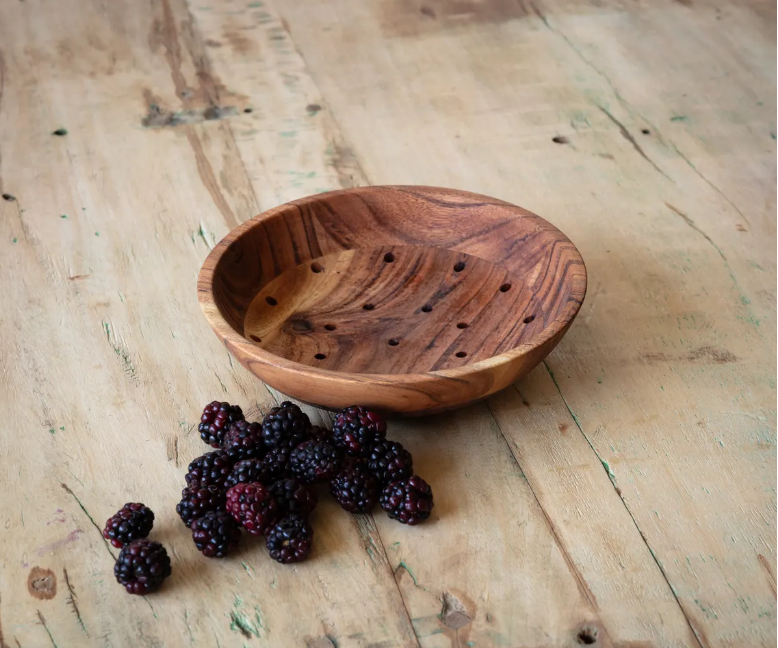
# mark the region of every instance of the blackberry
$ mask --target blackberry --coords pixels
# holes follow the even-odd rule
[[[367,459],[367,466],[376,476],[382,485],[410,478],[413,473],[413,461],[412,456],[400,443],[386,440],[377,443],[371,447]]]
[[[228,452],[233,460],[260,459],[265,455],[266,451],[262,437],[262,431],[259,423],[250,423],[246,421],[239,421],[232,423],[224,435],[222,442],[222,448]]]
[[[279,518],[278,505],[272,494],[261,483],[249,483],[247,484],[238,484],[230,489],[227,493],[227,499],[226,506],[227,510],[238,523],[249,533],[253,535],[265,535]]]
[[[144,595],[157,590],[165,578],[171,575],[171,566],[169,557],[163,545],[158,542],[145,539],[140,539],[132,542],[124,547],[121,551],[114,567],[114,573],[117,581],[124,586],[127,592],[131,594]]]
[[[219,558],[224,557],[237,547],[241,535],[240,530],[236,522],[230,514],[224,511],[209,511],[203,516],[193,521],[191,526],[193,539],[196,546],[205,556]]]
[[[263,484],[268,482],[268,470],[264,461],[256,459],[245,459],[237,462],[225,482],[225,489],[229,490],[232,487],[240,483],[247,483],[258,482]]]
[[[343,461],[343,452],[341,448],[337,447],[326,441],[309,440],[300,444],[291,452],[290,463],[292,473],[303,482],[309,484],[327,481],[336,475]]]
[[[264,417],[262,425],[262,432],[265,445],[270,449],[284,447],[293,448],[303,441],[307,436],[311,428],[310,420],[307,415],[302,412],[298,406],[286,400],[279,407],[275,407]]]
[[[277,481],[272,484],[269,489],[276,499],[278,504],[280,515],[296,514],[303,517],[307,516],[316,508],[318,501],[317,495],[295,478],[290,478]]]
[[[266,542],[271,558],[281,563],[290,563],[299,562],[307,558],[311,551],[312,547],[313,530],[305,518],[295,515],[289,515],[281,520],[269,531]]]
[[[312,426],[308,434],[308,439],[325,441],[331,441],[331,431],[323,427],[319,426]]]
[[[343,448],[350,454],[361,457],[367,457],[371,446],[376,443],[384,440],[386,436],[386,423],[380,415],[361,406],[353,406],[343,410],[336,415],[332,431],[332,437],[335,444]]]
[[[385,487],[380,497],[381,506],[386,511],[390,518],[395,519],[402,523],[414,525],[428,518],[434,505],[432,491],[429,485],[419,476],[414,475],[408,479],[392,483]]]
[[[284,447],[269,450],[267,454],[262,461],[264,465],[268,479],[276,480],[291,476],[291,468],[290,464],[291,448]]]
[[[348,462],[348,463],[330,482],[330,489],[333,496],[344,510],[354,513],[367,513],[371,511],[377,502],[380,488],[379,480],[368,469],[364,461]]]
[[[186,526],[191,527],[193,521],[209,512],[223,510],[226,502],[226,493],[223,487],[212,484],[206,485],[193,483],[182,491],[182,497],[175,509]]]
[[[198,430],[203,441],[215,448],[220,447],[224,434],[231,423],[244,420],[244,416],[240,407],[236,405],[234,406],[226,402],[213,401],[204,408]]]
[[[214,485],[222,487],[231,471],[234,463],[228,452],[221,450],[217,450],[206,454],[197,458],[190,463],[188,468],[188,472],[185,478],[187,484]]]
[[[107,520],[103,533],[103,537],[110,541],[114,547],[120,548],[134,540],[146,538],[152,529],[155,516],[153,512],[142,503],[126,503],[120,510]]]

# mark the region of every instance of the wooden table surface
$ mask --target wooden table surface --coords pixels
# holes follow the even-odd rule
[[[776,640],[776,303],[776,127],[775,6],[774,2],[583,0],[1,0],[0,7],[0,360],[2,567],[0,587],[0,647],[25,648],[200,646],[358,647],[773,646]],[[295,567],[275,565],[260,544],[247,542],[236,558],[219,561],[202,558],[174,511],[187,463],[206,449],[196,432],[200,408],[214,398],[236,402],[257,418],[281,397],[233,363],[198,311],[195,275],[213,244],[244,219],[290,199],[342,187],[396,183],[441,185],[485,193],[522,205],[556,224],[577,244],[588,265],[590,290],[579,317],[558,348],[525,379],[487,402],[445,416],[392,423],[389,433],[409,447],[437,495],[433,519],[410,529],[383,516],[350,516],[326,500],[315,514],[316,548],[311,561]],[[105,519],[126,501],[143,501],[157,512],[153,537],[168,546],[175,571],[162,590],[145,598],[128,596],[112,577],[115,550],[99,534]],[[329,415],[307,408],[315,422]]]

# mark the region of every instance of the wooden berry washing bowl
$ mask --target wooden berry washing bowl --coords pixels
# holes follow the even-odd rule
[[[485,398],[525,375],[555,347],[576,316],[586,292],[586,269],[577,248],[560,231],[541,218],[521,208],[493,198],[451,189],[409,186],[378,186],[350,189],[311,196],[279,206],[249,220],[227,235],[206,258],[198,279],[198,298],[207,320],[235,358],[259,378],[280,391],[302,401],[332,409],[358,404],[389,412],[417,415],[451,409]]]

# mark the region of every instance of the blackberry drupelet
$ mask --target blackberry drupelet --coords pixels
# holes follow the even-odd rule
[[[332,437],[335,444],[343,448],[351,455],[362,457],[367,457],[371,446],[385,439],[386,435],[386,423],[380,415],[361,406],[353,406],[343,410],[336,415],[332,431]]]
[[[290,463],[292,473],[304,483],[310,484],[327,481],[337,473],[343,461],[343,452],[341,448],[337,447],[326,441],[309,440],[300,444],[291,452]]]
[[[213,401],[204,408],[199,426],[199,430],[202,440],[215,448],[220,447],[224,435],[231,423],[244,420],[244,416],[240,407],[236,405],[232,405],[226,402]]]
[[[271,558],[281,563],[290,563],[299,562],[307,558],[311,551],[312,547],[313,530],[305,518],[295,515],[289,515],[281,520],[269,531],[266,542]]]
[[[291,476],[290,458],[292,449],[286,447],[270,449],[262,461],[265,467],[268,479],[272,481]]]
[[[225,511],[210,511],[203,516],[193,521],[191,526],[193,539],[196,546],[205,556],[220,558],[226,556],[237,547],[241,535],[239,527],[233,517]]]
[[[120,548],[134,540],[146,538],[152,529],[155,516],[153,512],[142,503],[126,503],[120,510],[107,520],[102,534],[115,547]]]
[[[124,586],[127,592],[131,594],[144,595],[152,592],[159,588],[164,579],[171,575],[171,566],[169,557],[164,547],[159,542],[141,539],[132,542],[124,547],[121,551],[114,567],[114,573],[117,581]]]
[[[377,502],[380,488],[379,480],[369,471],[364,461],[350,461],[341,470],[330,482],[330,489],[333,496],[344,510],[354,513],[367,513],[371,511]]]
[[[288,401],[283,401],[279,407],[273,407],[263,420],[262,427],[262,432],[265,445],[270,449],[284,447],[293,448],[306,439],[311,428],[310,419],[301,410],[298,406]]]
[[[238,421],[231,424],[229,428],[224,435],[222,442],[222,448],[228,452],[233,460],[237,461],[248,459],[261,459],[266,453],[266,449],[262,437],[262,431],[260,423],[250,423],[246,421]]]
[[[382,485],[410,478],[413,473],[413,461],[412,456],[400,443],[386,440],[377,443],[371,447],[367,459],[367,466],[376,476]]]
[[[238,523],[249,533],[253,535],[265,535],[279,518],[278,505],[274,497],[265,486],[259,483],[250,483],[246,484],[238,484],[230,489],[227,493],[226,509]]]
[[[188,468],[188,472],[185,478],[188,485],[195,483],[202,485],[216,485],[222,488],[231,471],[234,463],[228,452],[221,450],[217,450],[206,454],[197,458],[190,463]]]
[[[226,492],[223,487],[214,484],[206,485],[194,483],[183,489],[181,500],[175,509],[186,526],[191,527],[193,521],[212,511],[223,510],[226,502]]]
[[[316,494],[295,478],[289,478],[274,482],[269,488],[270,492],[274,495],[278,503],[279,511],[281,515],[295,514],[304,517],[308,516],[316,507],[318,502],[318,498]]]
[[[256,459],[247,459],[236,462],[225,482],[225,489],[229,490],[232,487],[240,483],[247,483],[258,482],[264,484],[268,483],[268,470],[264,461]]]
[[[419,476],[414,475],[408,479],[392,483],[385,487],[380,497],[381,506],[391,518],[405,524],[414,525],[428,518],[434,505],[432,491],[429,485]]]
[[[323,427],[319,426],[312,426],[308,434],[307,438],[312,440],[329,441],[331,442],[331,431]]]

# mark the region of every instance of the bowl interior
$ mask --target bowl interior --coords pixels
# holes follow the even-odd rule
[[[585,291],[585,270],[575,247],[556,228],[526,210],[492,199],[457,191],[415,187],[372,187],[315,196],[281,206],[249,221],[227,237],[213,273],[213,299],[222,317],[235,332],[266,352],[300,364],[338,372],[378,374],[412,374],[454,369],[499,355],[540,338],[547,327],[560,327],[572,301],[574,315]]]

